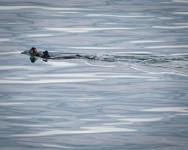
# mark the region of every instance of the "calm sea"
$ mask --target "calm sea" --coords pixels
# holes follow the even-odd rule
[[[188,132],[188,9],[188,0],[61,0],[0,0],[0,150],[7,150],[109,150],[187,150]],[[38,59],[35,63],[31,63],[29,56],[21,54],[22,51],[29,50],[32,46],[42,50],[48,50],[51,54],[76,53],[87,55],[97,55],[101,60],[73,59],[56,59],[45,61]]]

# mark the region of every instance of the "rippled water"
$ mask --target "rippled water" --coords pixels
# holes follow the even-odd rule
[[[145,149],[174,150],[187,150],[188,128],[188,38],[188,0],[182,0],[99,0],[72,0],[66,1],[32,0],[28,1],[20,0],[0,0],[0,71],[1,75],[0,82],[0,149],[5,150],[35,149],[46,150],[56,149],[105,150]],[[98,60],[80,59],[51,59],[46,62],[39,58],[34,64],[30,62],[29,56],[20,53],[34,46],[41,50],[47,50],[58,57],[68,53],[76,53],[93,56],[97,56]]]

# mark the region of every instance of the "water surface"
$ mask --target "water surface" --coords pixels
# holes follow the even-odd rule
[[[0,146],[2,150],[39,149],[37,150],[66,149],[94,150],[155,149],[164,150],[168,149],[175,150],[180,149],[187,150],[188,118],[188,50],[188,19],[188,0],[141,0],[94,0],[76,0],[62,1],[56,0],[52,1],[44,0],[39,1],[33,0],[28,1],[18,0],[0,0],[0,33],[0,71],[1,75],[0,82]],[[34,46],[41,50],[48,50],[55,55],[59,56],[65,53],[76,53],[96,56],[101,59],[94,60],[82,59],[51,59],[46,62],[39,58],[34,64],[30,62],[29,56],[20,53]]]

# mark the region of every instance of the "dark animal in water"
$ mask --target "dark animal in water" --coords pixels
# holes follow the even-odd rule
[[[33,64],[37,59],[37,57],[43,58],[43,61],[48,61],[48,59],[82,59],[97,60],[98,58],[99,57],[92,55],[85,55],[73,53],[64,53],[64,55],[63,56],[59,56],[53,57],[55,56],[50,56],[49,52],[47,50],[45,51],[40,51],[38,50],[34,47],[32,47],[29,51],[25,51],[21,53],[24,54],[28,54],[30,55],[30,59]]]

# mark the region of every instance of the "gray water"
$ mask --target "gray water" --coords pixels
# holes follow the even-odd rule
[[[188,25],[188,0],[85,0],[27,0],[0,0],[0,108],[0,150],[7,150],[54,150],[58,149],[87,150],[124,150],[128,149],[171,150],[187,150],[188,130]],[[21,54],[22,51],[28,50],[33,46],[41,50],[47,50],[53,54],[74,53],[79,53],[87,55],[95,55],[101,59],[96,60],[80,59],[51,59],[46,62],[39,58],[34,64],[30,62],[29,56]]]

